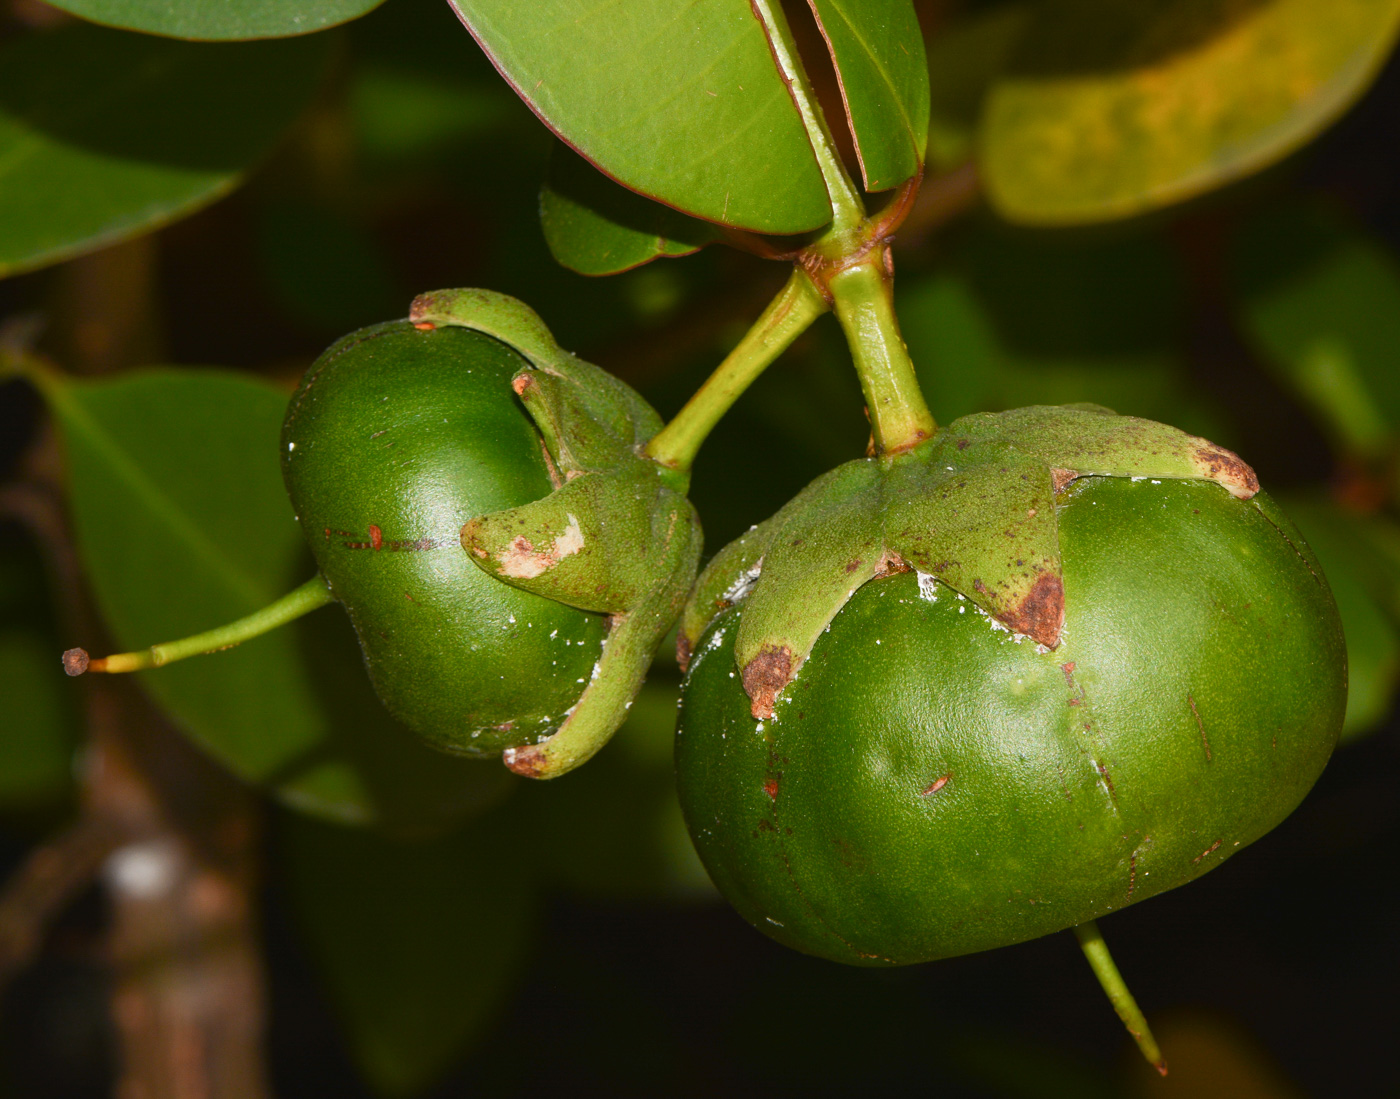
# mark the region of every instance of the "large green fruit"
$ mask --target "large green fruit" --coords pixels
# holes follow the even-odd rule
[[[910,571],[867,582],[840,611],[777,701],[772,718],[757,722],[735,664],[732,645],[744,603],[720,613],[696,647],[684,691],[675,751],[681,800],[696,847],[718,887],[754,926],[798,949],[853,964],[903,964],[1020,942],[1100,916],[1198,877],[1276,825],[1296,806],[1320,773],[1339,735],[1346,697],[1345,648],[1331,593],[1301,538],[1265,495],[1240,501],[1210,482],[1086,477],[1058,496],[1065,615],[1060,644],[1052,651],[1013,634],[943,583]]]
[[[366,328],[339,341],[314,364],[288,407],[281,443],[285,483],[320,571],[355,625],[376,690],[390,711],[438,748],[473,755],[494,755],[507,747],[533,743],[559,726],[589,680],[607,630],[607,619],[509,586],[475,566],[461,546],[460,531],[469,519],[541,499],[554,489],[539,434],[512,389],[510,380],[528,364],[516,351],[482,333],[450,326],[422,332],[405,321]]]

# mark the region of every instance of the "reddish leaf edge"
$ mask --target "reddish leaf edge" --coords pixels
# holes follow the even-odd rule
[[[841,96],[847,128],[851,136],[862,178],[864,190],[870,194],[881,193],[897,188],[908,180],[901,180],[876,187],[872,185],[863,154],[860,137],[853,119],[843,73],[837,58],[836,51],[819,12],[816,0],[806,1],[819,31],[826,45]],[[925,166],[924,158],[918,157],[916,152],[918,169],[912,178],[921,176]]]
[[[624,182],[558,129],[516,81],[506,72],[480,34],[454,0],[448,0],[450,6],[464,27],[505,82],[553,135],[615,183],[645,198],[690,217],[729,229],[766,236],[800,236],[821,228],[826,222],[789,233],[774,233],[763,228],[722,221],[686,209],[658,196]],[[791,86],[773,54],[773,45],[750,1],[750,10],[763,32],[779,76],[793,101],[793,109],[797,111],[796,101],[792,94]],[[809,148],[812,140],[808,137]]]

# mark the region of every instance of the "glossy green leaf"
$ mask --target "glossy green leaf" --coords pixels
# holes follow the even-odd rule
[[[537,828],[536,846],[554,881],[579,895],[603,901],[709,901],[717,896],[687,834],[675,789],[672,753],[679,687],[674,674],[656,668],[634,701],[627,720],[607,748],[585,766],[561,781],[528,785],[519,793],[516,808]]]
[[[1085,223],[1131,216],[1197,195],[1271,164],[1307,142],[1349,106],[1372,81],[1392,47],[1400,21],[1400,0],[1155,0],[1126,4],[1118,0],[1050,0],[1039,7],[1013,62],[988,99],[981,129],[981,163],[989,197],[999,212],[1012,220],[1036,224]]]
[[[488,1027],[525,961],[535,918],[535,893],[510,815],[494,813],[451,835],[428,842],[407,843],[292,817],[283,818],[281,840],[283,877],[305,941],[337,1008],[354,1059],[369,1083],[386,1097],[411,1096],[434,1084]]]
[[[929,75],[921,29],[911,0],[808,0],[831,52],[867,191],[877,192],[893,188],[917,174],[923,163],[929,128]]]
[[[228,45],[191,44],[79,25],[17,39],[0,49],[0,276],[50,264],[153,229],[193,212],[229,191],[270,148],[309,101],[325,68],[328,40],[321,38]]]
[[[1379,455],[1388,448],[1400,421],[1400,267],[1392,251],[1321,206],[1286,206],[1268,210],[1247,223],[1234,243],[1232,270],[1242,327],[1264,361],[1295,388],[1342,447],[1364,455]]]
[[[275,38],[303,35],[356,19],[378,6],[383,0],[184,0],[51,0],[53,5],[95,23],[155,35],[194,40],[240,40]]]
[[[1400,679],[1400,629],[1383,607],[1384,593],[1376,589],[1400,584],[1400,562],[1389,562],[1375,550],[1373,526],[1380,520],[1344,511],[1325,497],[1287,497],[1283,503],[1290,518],[1297,524],[1322,565],[1341,615],[1346,639],[1348,670],[1348,694],[1343,738],[1349,741],[1373,731],[1389,716]]]
[[[78,544],[107,630],[118,647],[133,649],[194,633],[248,614],[288,591],[313,571],[282,486],[277,451],[286,394],[261,382],[229,372],[152,370],[97,384],[47,379],[43,388],[62,430]],[[500,766],[435,754],[389,717],[373,695],[345,614],[336,606],[224,652],[137,674],[149,692],[203,748],[244,779],[272,788],[289,805],[334,819],[424,830],[494,803],[509,779]]]
[[[814,154],[794,104],[774,62],[763,27],[746,0],[715,0],[701,5],[685,0],[625,0],[601,6],[580,0],[451,0],[453,6],[504,76],[546,124],[595,165],[627,187],[698,217],[740,228],[773,233],[796,233],[815,229],[831,219],[830,203]]]
[[[14,526],[0,526],[0,810],[25,812],[50,808],[72,795],[74,754],[80,726],[79,704],[55,656],[63,649],[54,618],[45,571],[35,547]]]
[[[947,171],[971,158],[984,100],[1012,54],[1033,12],[1029,4],[1016,3],[996,6],[955,21],[930,39],[927,50],[931,102],[927,151],[927,159],[934,167]]]
[[[687,216],[641,196],[611,181],[562,143],[556,141],[540,199],[540,220],[546,241],[557,262],[584,275],[607,275],[629,270],[658,257],[688,255],[723,235],[717,226]]]

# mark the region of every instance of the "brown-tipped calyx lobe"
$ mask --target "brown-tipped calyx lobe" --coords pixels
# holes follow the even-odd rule
[[[741,671],[743,685],[752,702],[751,711],[754,718],[761,721],[772,718],[777,697],[792,679],[795,673],[792,651],[787,646],[765,646]]]

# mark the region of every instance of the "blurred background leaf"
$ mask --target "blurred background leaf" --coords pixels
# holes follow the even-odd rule
[[[988,96],[980,129],[981,165],[991,203],[1005,218],[1045,225],[1081,224],[1130,216],[1203,193],[1274,162],[1298,148],[1337,118],[1371,83],[1391,49],[1400,20],[1400,0],[1145,0],[1127,5],[1114,0],[1044,0],[1025,29],[1015,53]]]
[[[290,903],[309,951],[329,989],[353,1057],[375,1090],[388,1097],[419,1095],[485,1036],[525,963],[536,925],[533,859],[521,842],[522,828],[514,816],[497,811],[449,835],[428,841],[405,842],[283,814],[279,819],[281,871]]]
[[[74,793],[74,757],[79,741],[81,718],[76,698],[54,656],[64,648],[49,593],[49,581],[37,547],[13,523],[0,524],[0,814],[30,816],[66,808]]]
[[[927,155],[930,166],[947,172],[972,157],[984,100],[1020,40],[1033,11],[1029,3],[1006,3],[961,14],[928,43],[927,56],[931,99]]]
[[[1374,459],[1392,449],[1400,418],[1400,266],[1391,250],[1353,225],[1335,208],[1315,202],[1270,206],[1241,224],[1233,241],[1231,271],[1242,328],[1265,363],[1293,388],[1343,451]]]
[[[384,0],[241,0],[237,3],[210,3],[205,0],[51,0],[54,6],[94,22],[119,28],[184,39],[207,40],[265,39],[306,34],[360,17]]]
[[[1185,373],[1183,272],[1161,236],[1141,233],[1111,240],[1047,238],[1014,233],[984,223],[964,230],[936,272],[903,280],[896,294],[903,330],[930,405],[942,422],[973,412],[1031,404],[1098,403],[1123,413],[1169,422],[1196,433],[1228,441],[1229,431]]]
[[[268,385],[231,372],[148,370],[107,382],[72,382],[48,376],[41,387],[62,429],[76,539],[104,622],[120,649],[135,649],[190,634],[250,613],[283,594],[313,570],[281,483],[276,450],[286,395]],[[511,779],[497,764],[442,756],[422,745],[378,705],[358,657],[347,618],[339,608],[328,608],[290,629],[277,630],[215,657],[196,658],[139,676],[144,686],[198,743],[242,778],[270,788],[293,807],[340,820],[413,830],[430,829],[499,801]]]
[[[1394,594],[1400,585],[1400,561],[1389,557],[1378,547],[1378,540],[1395,536],[1394,524],[1385,518],[1348,511],[1326,496],[1286,495],[1282,501],[1290,518],[1296,523],[1321,563],[1341,613],[1347,644],[1349,683],[1343,740],[1350,740],[1374,731],[1391,714],[1400,673],[1400,628],[1397,623]]]
[[[19,38],[0,49],[0,276],[45,265],[153,229],[185,215],[228,192],[267,153],[306,106],[323,78],[330,42],[324,37],[231,46],[182,43],[76,24]]]

